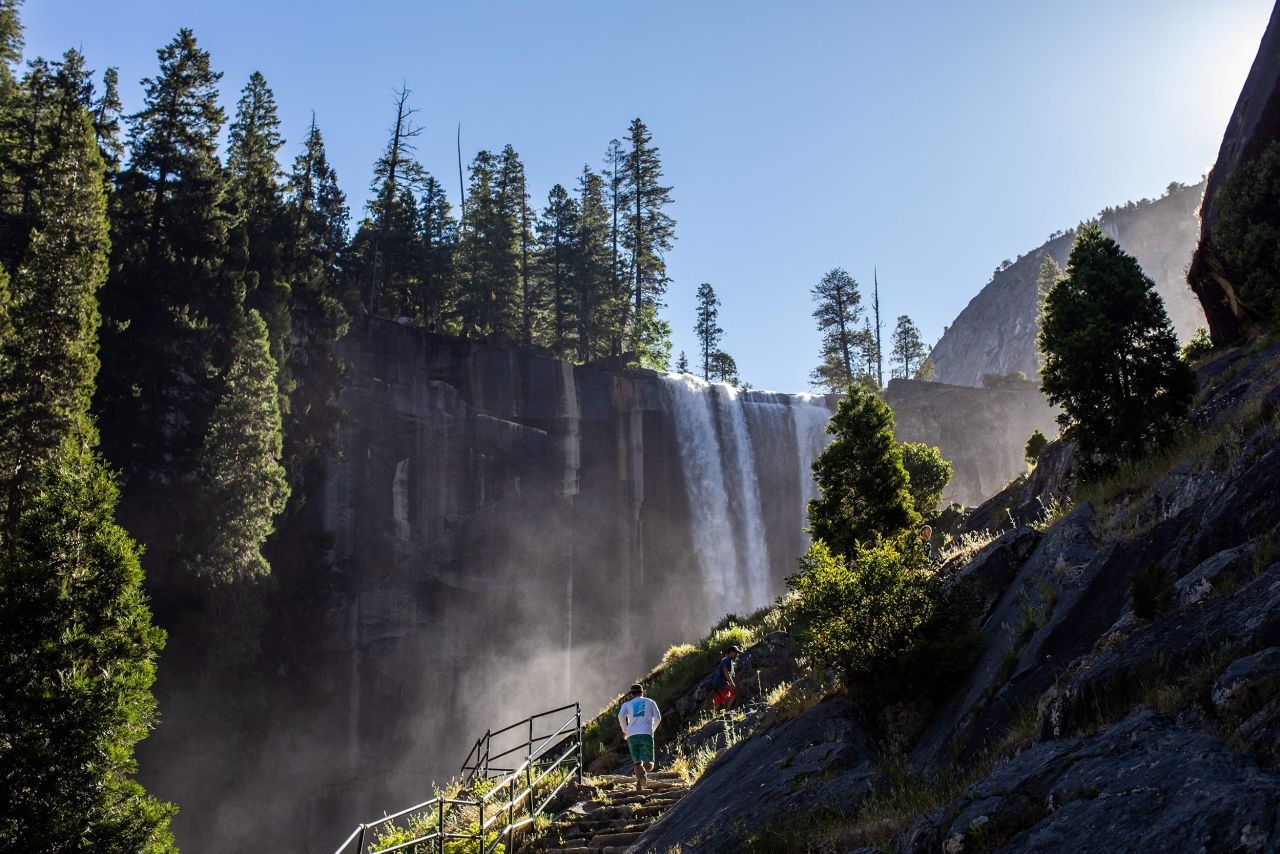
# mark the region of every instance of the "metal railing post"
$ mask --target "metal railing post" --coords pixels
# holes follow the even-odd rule
[[[484,801],[482,797],[477,797],[479,838],[478,843],[478,854],[484,854],[486,843],[486,838],[484,816]]]
[[[489,775],[489,761],[491,744],[490,743],[490,739],[491,731],[487,730],[484,738],[485,746],[484,760],[483,764],[484,770],[484,777],[487,779]]]
[[[582,719],[580,701],[575,704],[576,735],[577,739],[577,764],[576,775],[578,784],[581,785],[583,781],[583,744]]]
[[[444,850],[444,825],[443,810],[444,804],[443,797],[437,803],[438,810],[437,843],[438,854],[443,854]]]
[[[359,841],[357,850],[358,854],[365,854],[366,850],[366,839],[368,828],[364,823],[361,823]]]

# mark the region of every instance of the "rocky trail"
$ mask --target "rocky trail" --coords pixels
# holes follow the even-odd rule
[[[551,842],[545,854],[620,854],[628,849],[656,820],[685,796],[688,786],[675,772],[654,771],[650,774],[644,790],[636,790],[633,777],[618,775],[605,775],[590,777],[577,790],[578,801],[557,815],[546,837]]]

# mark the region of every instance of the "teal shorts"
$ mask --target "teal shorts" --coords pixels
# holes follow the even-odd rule
[[[639,734],[627,737],[627,742],[632,762],[654,762],[654,739],[652,735]]]

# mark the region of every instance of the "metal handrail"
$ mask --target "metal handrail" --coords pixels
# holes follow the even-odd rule
[[[582,720],[580,703],[574,703],[534,715],[496,731],[488,731],[475,742],[462,765],[463,785],[471,785],[479,779],[492,780],[501,775],[485,794],[470,798],[440,796],[370,822],[360,823],[334,854],[349,854],[352,843],[356,842],[355,854],[370,854],[373,829],[411,814],[434,810],[437,816],[435,828],[431,832],[380,850],[377,854],[389,854],[434,841],[437,854],[443,854],[446,840],[469,840],[477,842],[477,854],[492,854],[505,838],[510,854],[515,831],[533,822],[572,777],[581,783],[583,770]],[[452,832],[445,829],[446,807],[477,810],[476,831]],[[492,753],[494,738],[521,728],[528,728],[525,742],[496,754]],[[537,787],[556,769],[571,760],[569,772],[539,803],[534,796]],[[535,736],[535,721],[568,710],[574,711],[553,733]],[[524,760],[517,769],[495,768],[491,762],[524,749]],[[505,816],[506,824],[494,831],[492,843],[485,842],[489,829]],[[506,791],[507,800],[495,806],[489,802],[500,792]],[[550,763],[544,759],[551,751],[562,746],[563,750]],[[525,786],[517,793],[514,788],[522,779]],[[538,767],[542,771],[533,779]]]

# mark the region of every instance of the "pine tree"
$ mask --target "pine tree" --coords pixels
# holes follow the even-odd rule
[[[513,294],[518,321],[514,330],[518,343],[526,349],[532,346],[543,325],[547,301],[533,274],[534,236],[534,216],[530,206],[524,166],[514,148],[506,144],[501,154],[494,184],[498,229],[495,233],[495,243],[492,247],[495,259],[494,266],[503,280],[511,280],[505,288]]]
[[[694,330],[699,342],[702,378],[710,381],[715,367],[712,359],[720,350],[720,341],[724,330],[717,324],[720,302],[710,284],[704,282],[698,287],[697,296],[696,321]]]
[[[421,270],[419,276],[421,287],[421,319],[426,328],[433,331],[455,331],[456,295],[454,256],[458,241],[457,228],[444,188],[434,177],[428,175],[424,181],[420,204],[419,240],[421,255]]]
[[[361,264],[358,273],[362,300],[369,312],[382,316],[411,318],[421,313],[417,301],[420,291],[417,279],[419,268],[416,230],[418,217],[415,193],[426,180],[426,173],[414,157],[415,141],[422,129],[414,124],[413,117],[417,111],[407,103],[411,91],[403,87],[394,93],[395,118],[390,127],[386,149],[375,165],[368,210],[369,218],[361,227],[357,242]]]
[[[118,90],[118,70],[112,66],[103,73],[103,93],[93,104],[92,116],[94,129],[109,181],[113,181],[123,165],[124,147],[121,137],[121,125],[122,107]]]
[[[851,385],[826,428],[833,440],[813,464],[813,473],[820,495],[808,503],[809,529],[814,538],[823,541],[834,553],[849,558],[859,545],[871,545],[880,537],[889,538],[918,524],[920,518],[914,507],[901,447],[894,438],[894,421],[892,411],[875,393],[857,385]]]
[[[514,188],[502,175],[500,161],[491,152],[481,151],[473,159],[468,193],[467,220],[457,256],[462,268],[460,302],[463,334],[490,336],[509,342],[517,339],[521,317],[519,278],[518,208],[513,201]]]
[[[608,332],[610,342],[609,355],[618,359],[622,356],[625,340],[628,310],[630,305],[629,294],[629,280],[623,243],[623,219],[627,206],[625,178],[626,172],[626,154],[621,142],[614,138],[608,145],[605,156],[606,196],[610,220],[610,295],[609,302],[617,307],[617,314],[611,320]]]
[[[175,850],[167,827],[174,808],[147,795],[135,780],[134,746],[156,724],[155,702],[151,694],[156,657],[164,643],[165,633],[151,623],[136,546],[114,520],[118,491],[104,464],[94,456],[85,437],[72,435],[44,466],[41,486],[9,545],[0,557],[0,689],[6,701],[0,723],[0,789],[0,847],[6,850],[167,852]]]
[[[304,478],[312,465],[334,452],[335,433],[341,417],[338,405],[343,367],[335,348],[338,340],[346,333],[350,318],[343,297],[343,273],[339,261],[347,242],[348,209],[335,172],[328,162],[323,140],[313,116],[302,151],[295,159],[288,183],[287,217],[290,227],[286,259],[291,288],[291,326],[295,342],[289,351],[289,372],[295,383],[285,423],[284,442],[286,468],[295,486]]]
[[[690,374],[690,365],[686,353],[681,351],[675,367],[675,372],[682,374]]]
[[[269,351],[269,332],[257,312],[251,309],[242,314],[231,335],[231,354],[223,379],[223,392],[211,417],[203,445],[198,479],[204,505],[199,529],[190,535],[193,546],[186,558],[193,572],[219,582],[236,582],[266,575],[270,569],[260,550],[274,529],[273,518],[283,510],[289,491],[281,461],[282,453],[281,421],[275,389],[276,367]]]
[[[169,481],[193,468],[216,389],[206,380],[216,373],[229,319],[241,296],[220,270],[226,252],[225,173],[217,158],[217,139],[224,122],[216,86],[221,75],[211,69],[209,54],[200,48],[190,30],[183,30],[159,52],[160,73],[146,80],[143,109],[128,120],[132,163],[120,177],[112,219],[112,271],[102,292],[104,369],[97,396],[107,457],[124,467],[127,477],[153,470]]]
[[[1178,356],[1178,344],[1160,296],[1139,265],[1094,223],[1083,227],[1076,238],[1065,275],[1051,290],[1046,301],[1038,342],[1043,356],[1042,391],[1064,410],[1058,419],[1068,437],[1078,442],[1085,456],[1084,471],[1093,474],[1169,440],[1189,406],[1194,389],[1193,373]]]
[[[279,132],[280,123],[273,94],[261,73],[254,71],[243,89],[234,120],[229,127],[227,204],[230,224],[225,271],[238,278],[245,291],[245,304],[259,312],[268,325],[272,355],[278,365],[285,365],[290,334],[289,289],[283,270],[285,230],[282,173],[276,156],[285,142]],[[282,394],[287,394],[290,384],[286,371],[281,371],[280,384]]]
[[[891,363],[891,376],[901,378],[911,378],[916,374],[927,356],[928,352],[913,321],[906,315],[901,315],[897,320],[892,340]]]
[[[0,434],[6,437],[0,449],[0,543],[12,535],[24,507],[33,499],[41,472],[68,434],[88,439],[94,431],[86,418],[97,372],[98,290],[106,278],[108,244],[103,165],[76,79],[68,80],[63,73],[78,74],[73,62],[57,70],[54,85],[29,92],[21,107],[33,113],[43,145],[33,156],[27,214],[21,221],[30,226],[26,234],[8,236],[18,262],[6,289],[5,325],[10,333],[0,339]]]
[[[1045,252],[1038,272],[1037,283],[1037,323],[1043,313],[1045,302],[1049,293],[1057,282],[1062,276],[1062,269],[1050,254]]]
[[[874,373],[876,388],[883,388],[883,352],[881,338],[883,327],[881,320],[878,290],[878,270],[873,270],[873,286],[872,316],[874,320],[874,339],[868,338],[869,343],[874,346],[874,355],[875,369]]]
[[[625,203],[622,236],[628,252],[628,266],[631,277],[631,304],[629,308],[627,345],[630,349],[632,359],[643,366],[664,368],[670,350],[669,327],[657,317],[669,282],[666,272],[664,254],[672,248],[675,220],[663,210],[671,203],[670,188],[662,185],[662,172],[658,149],[652,145],[652,137],[644,123],[637,117],[631,122],[624,164],[621,201]]]
[[[615,289],[610,251],[610,217],[602,177],[585,166],[578,185],[577,218],[571,275],[571,287],[573,292],[575,335],[578,351],[578,360],[584,363],[613,354],[611,348],[626,300]]]
[[[708,377],[710,381],[725,382],[735,386],[739,385],[740,381],[735,359],[723,350],[718,350],[711,355]]]
[[[564,357],[573,351],[573,340],[582,329],[578,319],[578,305],[572,285],[578,239],[577,234],[579,214],[577,204],[561,184],[555,184],[549,192],[547,205],[538,224],[538,239],[542,249],[539,258],[539,292],[545,291],[551,314],[547,343],[554,355]]]
[[[811,374],[812,385],[831,392],[842,392],[854,383],[859,368],[858,355],[859,332],[857,325],[862,314],[861,299],[856,282],[844,269],[836,268],[826,274],[811,292],[817,305],[813,313],[822,339],[819,365]]]
[[[924,519],[932,518],[936,512],[944,491],[951,478],[953,471],[952,463],[943,457],[940,449],[923,443],[902,443],[903,466],[908,475],[908,487],[915,511]]]
[[[7,99],[15,82],[12,69],[21,59],[24,42],[19,14],[19,8],[23,0],[0,0],[0,101]]]

